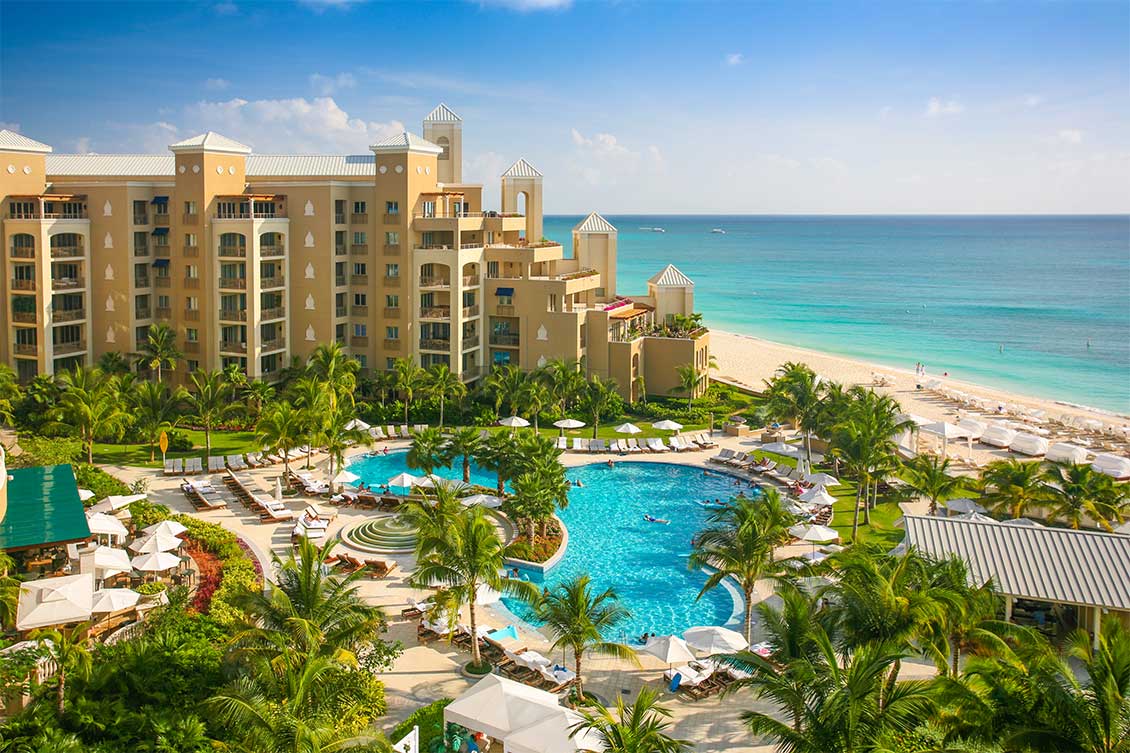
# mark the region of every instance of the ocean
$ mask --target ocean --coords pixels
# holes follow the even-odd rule
[[[621,294],[644,293],[647,278],[671,262],[696,282],[696,306],[711,327],[907,369],[922,361],[931,373],[1037,396],[1130,414],[1130,216],[712,216],[610,215],[606,218],[618,228],[618,287]],[[582,217],[546,216],[544,234],[571,247],[571,229]]]

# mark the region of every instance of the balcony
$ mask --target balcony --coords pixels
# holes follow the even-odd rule
[[[520,334],[516,333],[490,333],[489,342],[491,346],[512,347],[519,347]]]
[[[183,313],[186,321],[198,322],[200,319],[200,309],[185,309]]]
[[[198,290],[200,287],[200,278],[196,277],[187,277],[182,280],[183,288],[191,290]]]
[[[451,340],[448,338],[421,338],[419,342],[419,346],[421,350],[441,351],[446,352],[450,350]]]
[[[286,345],[284,336],[276,336],[275,338],[262,340],[261,347],[262,351],[271,351],[284,349]]]
[[[368,213],[351,213],[350,220],[351,224],[362,225],[367,225],[369,220],[368,219]]]
[[[73,289],[85,287],[85,280],[81,277],[60,277],[58,278],[52,278],[52,287],[57,290]]]
[[[449,306],[433,306],[431,307],[421,307],[419,315],[420,319],[436,319],[445,320],[450,318],[451,310]]]
[[[283,275],[273,275],[275,276],[261,277],[261,288],[266,289],[281,288],[285,286],[285,279]]]
[[[400,244],[385,244],[383,248],[383,254],[386,256],[400,256],[401,252],[401,248]]]
[[[512,317],[516,315],[515,308],[512,304],[497,304],[495,307],[495,314],[504,317]]]
[[[135,213],[132,220],[134,225],[148,225],[149,223],[148,214],[139,214]]]
[[[182,345],[183,352],[187,354],[198,354],[200,351],[200,343],[197,341],[185,341]]]
[[[269,320],[285,318],[285,307],[283,306],[266,308],[262,309],[261,318],[263,320]]]
[[[134,246],[133,252],[134,256],[138,257],[147,258],[150,256],[150,248],[146,245]]]
[[[171,318],[171,307],[161,307],[159,306],[155,308],[155,314],[156,318],[162,319],[166,319],[166,320]]]
[[[482,367],[477,365],[473,365],[464,368],[460,374],[460,377],[463,382],[469,382],[477,379],[484,375],[487,371]]]
[[[368,347],[369,343],[369,336],[353,335],[350,340],[351,346],[356,347]]]
[[[52,312],[52,323],[60,323],[78,321],[86,318],[86,313],[85,308],[76,308],[78,309],[60,310],[56,310]]]
[[[146,306],[142,307],[135,307],[134,315],[136,319],[148,319],[152,317],[152,311],[150,307]]]
[[[240,277],[235,277],[222,276],[218,277],[220,289],[231,290],[245,290],[247,286],[246,278]]]
[[[347,277],[344,275],[335,275],[335,286],[340,287],[347,285]]]
[[[72,245],[55,245],[51,246],[51,254],[52,258],[72,258],[84,256],[84,246],[80,244]]]
[[[169,258],[171,254],[171,247],[167,244],[159,244],[154,246],[154,253],[157,258]]]
[[[367,305],[353,305],[351,309],[351,315],[357,317],[368,317],[369,310]]]
[[[26,291],[35,291],[37,286],[35,279],[13,279],[11,282],[11,286],[13,290]]]
[[[362,244],[355,243],[351,245],[350,250],[352,255],[368,255],[368,243]]]
[[[20,343],[18,342],[13,345],[15,355],[32,356],[36,356],[38,353],[38,343]]]
[[[135,287],[140,288],[146,288],[151,287],[151,278],[147,276],[139,276],[135,275],[134,282]]]
[[[170,220],[168,212],[163,213],[156,213],[154,216],[154,225],[159,226],[168,227]]]
[[[75,341],[61,342],[54,343],[53,348],[55,355],[74,353],[86,350],[86,343],[82,340],[73,340]]]
[[[335,315],[338,317],[344,317],[348,315],[348,311],[347,307],[343,306],[339,306],[335,308]]]
[[[233,245],[221,244],[219,247],[219,257],[236,258],[246,258],[246,245]]]
[[[383,225],[398,225],[401,221],[400,217],[401,217],[398,213],[394,213],[390,214],[387,213],[383,215]]]
[[[335,224],[342,225],[346,224],[346,215],[343,213],[335,213],[334,218]]]
[[[478,305],[473,305],[471,306],[466,306],[462,308],[462,315],[464,319],[478,317],[480,313],[480,309]]]
[[[273,257],[281,257],[285,255],[285,245],[277,244],[265,244],[260,246],[260,256],[268,258]]]
[[[196,245],[185,245],[183,248],[183,255],[187,258],[195,258],[199,256],[199,247]]]
[[[245,309],[238,309],[221,307],[219,310],[219,319],[222,321],[227,321],[242,322],[247,320],[247,313]]]
[[[31,259],[35,258],[35,251],[34,247],[12,247],[10,253],[11,257],[21,259]]]
[[[171,288],[171,278],[167,275],[157,275],[154,279],[154,283],[156,287],[161,288]]]
[[[351,274],[350,277],[350,284],[355,285],[364,286],[368,284],[368,274]]]
[[[393,287],[400,288],[400,276],[385,276],[383,279],[383,284],[388,287]]]
[[[12,311],[12,319],[13,323],[29,324],[33,324],[37,323],[37,313],[34,311]]]
[[[383,348],[386,350],[399,350],[401,345],[401,340],[397,339],[393,339],[385,338],[383,341]]]
[[[480,277],[476,275],[466,275],[462,277],[463,287],[467,288],[480,286],[481,282]]]
[[[182,216],[182,224],[187,225],[191,225],[193,226],[199,224],[199,215],[195,213],[184,213]]]
[[[478,334],[474,334],[472,335],[465,335],[462,340],[462,350],[467,351],[479,347],[480,343],[480,338]]]
[[[220,345],[221,352],[232,353],[247,353],[247,343],[244,341],[221,340]]]
[[[432,276],[421,277],[420,284],[420,289],[449,289],[451,285],[450,279],[446,277]]]
[[[383,318],[388,319],[399,319],[400,317],[401,309],[397,307],[386,307],[382,309],[382,314]]]

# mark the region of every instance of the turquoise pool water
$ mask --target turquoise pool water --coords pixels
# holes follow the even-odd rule
[[[581,481],[584,486],[571,490],[569,507],[559,514],[569,530],[569,545],[563,559],[546,575],[527,573],[528,579],[548,587],[588,572],[596,588],[614,588],[633,616],[610,639],[630,641],[645,632],[660,634],[678,633],[697,625],[725,625],[741,612],[732,592],[722,587],[697,598],[707,575],[686,568],[691,538],[703,525],[707,511],[699,502],[706,499],[728,499],[735,491],[732,478],[714,473],[704,478],[701,469],[670,464],[650,463],[617,463],[613,469],[602,463],[568,469],[568,478]],[[348,468],[368,483],[380,484],[406,468],[404,452],[355,460]],[[536,622],[523,604],[505,598],[504,605],[524,620]],[[472,468],[473,481],[492,487],[495,481],[492,473]],[[648,523],[644,515],[669,520],[669,524]],[[458,470],[442,469],[440,475],[459,478]]]

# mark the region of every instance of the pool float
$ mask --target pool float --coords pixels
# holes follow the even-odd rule
[[[671,522],[668,520],[656,518],[650,515],[646,514],[643,516],[645,521],[653,523],[662,524],[668,524]]]

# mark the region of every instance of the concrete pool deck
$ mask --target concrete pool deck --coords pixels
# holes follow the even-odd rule
[[[408,605],[408,598],[423,599],[428,593],[411,587],[406,580],[416,564],[412,555],[382,556],[398,564],[396,571],[383,580],[359,580],[359,591],[366,600],[385,609],[390,624],[385,639],[401,642],[406,650],[381,678],[385,682],[389,711],[380,721],[386,732],[419,706],[440,698],[457,696],[474,683],[457,672],[470,654],[440,641],[418,646],[414,621],[401,621],[399,612]],[[756,700],[750,690],[741,690],[725,696],[692,701],[664,692],[662,702],[672,712],[672,735],[693,742],[697,751],[731,751],[735,753],[767,753],[774,748],[751,739],[739,717],[745,710],[774,711],[774,705]],[[257,516],[241,507],[197,513],[180,492],[181,477],[165,477],[157,470],[106,465],[107,470],[128,483],[143,477],[149,481],[149,500],[224,526],[244,539],[263,562],[265,573],[270,573],[270,552],[285,556],[290,551],[292,523],[262,524]],[[640,668],[618,659],[588,657],[584,670],[587,688],[611,704],[618,695],[632,701],[642,687],[666,688],[662,674],[666,667],[651,657],[642,656]],[[612,456],[615,463],[660,462],[708,468],[707,459],[717,453],[717,449],[618,456],[565,453],[561,459],[566,468],[605,461]],[[329,529],[328,536],[381,513],[342,507]],[[478,623],[500,628],[514,621],[505,608],[478,607]],[[281,465],[243,472],[266,493],[272,493]],[[527,645],[549,656],[549,639],[527,626],[521,631]],[[932,676],[933,664],[912,660],[903,663],[905,677]],[[720,448],[751,450],[749,438],[714,436]],[[298,513],[313,499],[302,497],[288,498],[287,505]],[[326,474],[327,457],[316,453],[313,465],[316,473]],[[791,556],[811,549],[808,545],[781,548],[780,556]],[[406,440],[378,444],[391,450],[408,448]],[[759,586],[760,599],[771,597],[772,589],[768,583]],[[363,557],[372,555],[339,545],[341,549]],[[359,447],[349,457],[369,451]],[[300,469],[305,463],[297,462],[291,468]],[[754,624],[755,641],[760,629]]]

